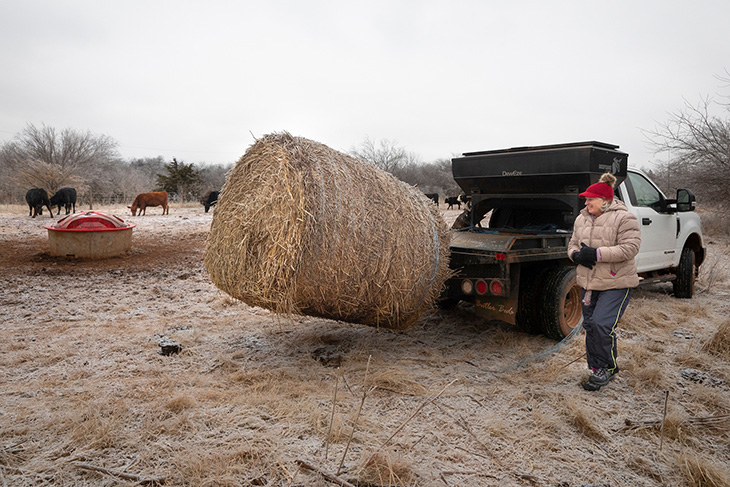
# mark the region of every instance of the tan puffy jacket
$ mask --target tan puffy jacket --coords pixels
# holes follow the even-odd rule
[[[577,265],[577,284],[584,289],[599,290],[630,288],[638,286],[639,282],[635,260],[640,248],[641,238],[637,218],[630,212],[622,201],[614,199],[606,211],[595,219],[584,207],[575,221],[573,234],[568,247],[568,256],[571,257],[573,253],[580,250],[582,244],[599,249],[601,259],[591,270],[581,265]]]

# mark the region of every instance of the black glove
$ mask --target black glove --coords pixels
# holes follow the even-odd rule
[[[571,254],[572,261],[573,260],[577,265],[582,265],[590,269],[594,268],[593,267],[593,266],[589,261],[585,261],[581,256],[581,255],[580,251],[576,251]]]
[[[587,246],[585,243],[581,243],[581,250],[573,253],[572,256],[573,261],[590,269],[596,264],[597,260],[597,249],[592,247]]]
[[[580,253],[583,259],[589,259],[594,265],[597,261],[597,249],[586,245],[585,243],[581,243],[581,248]]]

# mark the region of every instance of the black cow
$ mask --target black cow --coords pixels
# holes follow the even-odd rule
[[[439,204],[439,197],[438,193],[425,193],[425,196],[430,199],[438,206]]]
[[[204,205],[206,214],[209,211],[210,207],[216,205],[219,195],[220,191],[211,191],[201,199],[201,203]]]
[[[27,191],[25,198],[30,210],[29,216],[34,218],[38,215],[42,215],[43,206],[47,207],[50,213],[50,217],[53,218],[53,215],[49,198],[45,189],[39,188],[35,188]]]
[[[451,197],[449,197],[445,198],[445,203],[449,204],[448,205],[448,209],[452,209],[454,205],[458,206],[459,210],[461,206],[461,202],[460,202],[458,197],[454,196]]]
[[[459,195],[459,200],[468,207],[470,205],[471,201],[471,195],[467,195],[463,193]]]
[[[57,216],[60,215],[62,205],[64,206],[66,215],[68,215],[73,207],[74,214],[75,212],[75,206],[77,198],[77,194],[75,188],[65,187],[58,190],[54,195],[50,197],[50,202],[52,206],[58,206]]]

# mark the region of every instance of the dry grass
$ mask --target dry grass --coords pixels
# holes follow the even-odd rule
[[[10,486],[131,486],[139,483],[75,467],[81,462],[147,478],[164,477],[168,486],[256,485],[282,487],[334,485],[319,474],[298,468],[303,459],[356,485],[449,486],[515,485],[726,486],[730,451],[730,396],[725,385],[713,386],[684,378],[681,370],[690,367],[726,381],[730,378],[730,359],[720,344],[728,326],[727,284],[720,282],[694,299],[677,301],[662,287],[638,289],[619,327],[619,376],[597,394],[584,391],[579,384],[587,377],[582,336],[548,357],[530,360],[556,344],[542,337],[515,332],[510,326],[478,319],[464,304],[451,312],[427,312],[414,326],[400,332],[305,316],[286,320],[230,297],[212,285],[201,263],[210,216],[197,209],[173,210],[169,218],[158,215],[137,220],[136,251],[129,259],[90,264],[47,259],[34,224],[21,207],[17,218],[0,215],[0,305],[3,311],[0,327],[0,478]],[[181,354],[160,357],[155,336],[163,334],[184,345]],[[339,367],[326,366],[312,355],[320,346],[341,356]],[[669,391],[667,419],[661,432],[665,391]],[[626,428],[626,419],[640,426]]]
[[[724,320],[718,327],[716,332],[706,345],[705,344],[704,350],[713,355],[720,357],[726,357],[730,356],[730,320]]]
[[[427,389],[423,384],[418,382],[406,368],[395,366],[383,366],[382,368],[378,368],[372,373],[368,375],[365,386],[370,387],[375,387],[397,393],[418,396],[423,395],[427,393]]]
[[[730,223],[727,212],[722,209],[710,209],[699,212],[702,224],[704,234],[706,238],[726,240],[730,235]]]
[[[358,474],[358,480],[362,483],[381,486],[400,485],[404,486],[413,485],[414,477],[414,473],[412,462],[405,456],[394,451],[378,452],[368,458],[362,469]]]
[[[692,405],[694,409],[694,414],[698,415],[703,414],[710,416],[722,412],[730,411],[730,394],[726,394],[724,389],[713,388],[698,384],[689,387],[692,400]]]
[[[600,428],[599,424],[596,420],[596,416],[597,412],[582,402],[579,402],[572,398],[564,398],[564,403],[569,422],[574,426],[586,437],[593,440],[606,440],[606,433]]]
[[[186,395],[180,395],[170,400],[166,403],[164,407],[168,410],[175,413],[179,413],[187,409],[192,408],[196,406],[196,401],[192,398]]]
[[[677,462],[684,481],[690,487],[726,487],[730,486],[730,470],[727,466],[727,463],[723,464],[717,462],[717,460],[695,452],[682,452],[677,458]]]
[[[212,280],[220,289],[252,306],[260,306],[285,315],[302,314],[397,329],[408,328],[434,304],[448,275],[448,248],[450,232],[439,211],[422,193],[381,170],[313,141],[284,133],[264,136],[249,148],[228,176],[215,211],[204,262]]]
[[[697,283],[699,291],[706,292],[711,290],[718,286],[726,285],[730,279],[730,263],[726,257],[730,251],[730,248],[725,241],[716,241],[710,240],[707,246],[707,253],[704,264],[700,267]]]
[[[674,312],[677,308],[678,304],[668,300],[646,299],[642,296],[636,298],[632,298],[631,304],[635,306],[630,306],[621,322],[622,328],[634,331],[646,331],[647,329],[672,331],[677,328],[678,324]]]
[[[706,352],[702,350],[703,347],[701,342],[695,338],[693,338],[686,341],[686,346],[679,349],[673,359],[676,364],[680,365],[684,368],[688,368],[701,369],[712,363],[711,357]]]
[[[657,390],[659,390],[665,387],[667,379],[663,374],[663,368],[659,365],[647,365],[643,367],[636,368],[633,374],[635,381],[632,383],[635,390],[644,389],[648,387]]]

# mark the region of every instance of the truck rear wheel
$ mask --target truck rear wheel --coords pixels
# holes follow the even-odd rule
[[[544,278],[542,289],[542,302],[539,308],[539,316],[543,331],[549,337],[560,341],[569,334],[574,328],[580,324],[582,316],[581,295],[581,290],[576,281],[576,271],[574,266],[558,266],[548,270]]]
[[[673,292],[676,298],[692,298],[694,293],[695,277],[695,252],[689,248],[683,248],[680,258],[679,264],[677,269],[676,278],[673,282]]]
[[[540,321],[539,313],[539,309],[542,303],[541,296],[541,291],[545,274],[547,269],[541,268],[527,272],[523,271],[523,274],[520,279],[519,300],[519,305],[516,317],[516,325],[522,331],[533,334],[538,334],[543,332],[543,327]]]

